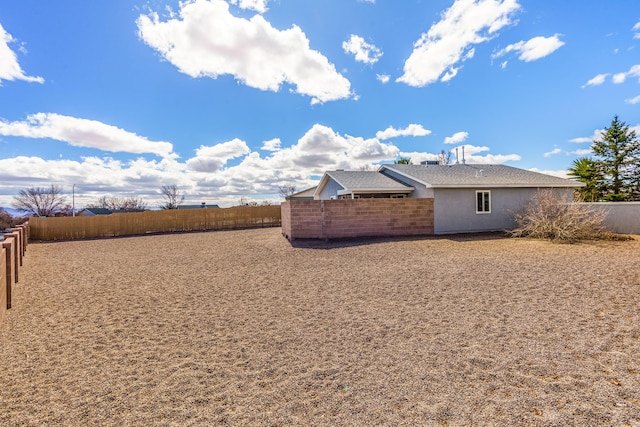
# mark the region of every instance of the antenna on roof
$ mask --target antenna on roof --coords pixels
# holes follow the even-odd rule
[[[466,164],[464,149],[464,144],[462,147],[462,163],[463,165]]]
[[[456,147],[456,164],[459,164],[459,158],[458,151],[458,147]]]

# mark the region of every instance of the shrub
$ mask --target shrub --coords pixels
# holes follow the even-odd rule
[[[518,227],[508,232],[514,237],[524,237],[543,238],[564,241],[574,241],[581,240],[611,238],[612,234],[605,231],[604,220],[606,213],[602,210],[587,205],[578,200],[569,203],[552,190],[540,190],[522,212],[518,212],[513,216]]]

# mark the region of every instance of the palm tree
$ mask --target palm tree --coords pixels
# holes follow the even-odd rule
[[[603,195],[602,186],[604,182],[604,178],[599,166],[599,163],[588,157],[583,157],[573,161],[572,165],[569,169],[568,175],[587,185],[577,191],[585,201],[596,201],[602,198]]]

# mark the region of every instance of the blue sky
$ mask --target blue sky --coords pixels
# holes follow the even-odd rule
[[[640,131],[640,4],[637,0],[581,1],[528,0],[193,0],[187,1],[137,0],[6,0],[0,8],[0,206],[8,206],[21,188],[59,184],[69,196],[74,185],[77,208],[102,196],[141,197],[150,206],[161,204],[160,186],[175,184],[185,193],[187,203],[237,204],[240,198],[279,201],[278,187],[290,183],[301,189],[314,185],[326,169],[370,169],[404,156],[416,162],[433,159],[443,150],[461,153],[464,145],[466,163],[501,163],[562,176],[574,159],[589,154],[590,143],[615,116]]]

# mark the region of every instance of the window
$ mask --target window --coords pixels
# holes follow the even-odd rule
[[[476,213],[491,213],[490,191],[476,191]]]

